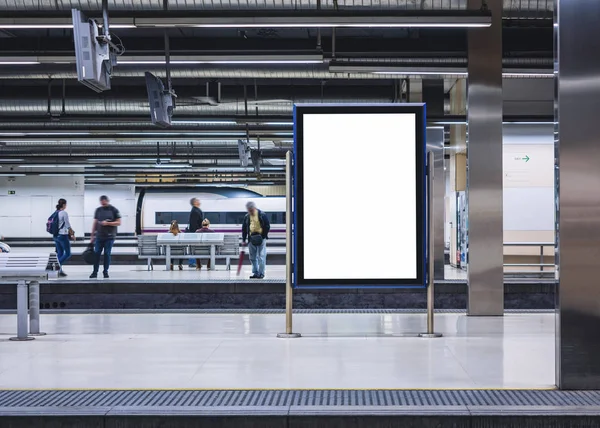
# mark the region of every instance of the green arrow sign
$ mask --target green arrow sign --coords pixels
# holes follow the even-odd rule
[[[528,162],[530,159],[528,155],[527,154],[524,158],[523,156],[523,160],[526,162]]]

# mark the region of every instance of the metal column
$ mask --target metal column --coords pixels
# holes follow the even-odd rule
[[[292,227],[293,207],[293,193],[292,170],[292,151],[286,152],[286,329],[285,333],[279,333],[276,337],[283,338],[296,338],[301,337],[301,334],[293,332],[293,299],[292,276],[293,272],[292,255],[293,247],[292,243],[293,235]]]
[[[433,182],[433,196],[434,202],[433,207],[434,211],[434,223],[433,227],[434,233],[433,237],[434,241],[434,273],[433,278],[436,280],[443,280],[445,263],[444,222],[445,192],[444,153],[444,127],[427,127],[426,132],[426,138],[427,150],[433,154],[433,167],[435,180]]]
[[[492,14],[492,25],[488,28],[468,29],[468,84],[467,111],[468,133],[467,145],[468,165],[467,191],[468,223],[468,315],[503,316],[504,302],[503,265],[503,211],[502,124],[502,1],[490,1],[488,4]],[[481,8],[481,0],[468,0],[469,9]]]
[[[28,307],[28,291],[26,281],[20,279],[17,284],[17,337],[11,337],[10,340],[15,341],[25,341],[35,339],[32,337],[28,336],[28,315],[27,311]]]
[[[559,280],[556,353],[557,385],[562,389],[600,389],[600,291],[597,278],[600,249],[600,154],[598,119],[600,115],[600,87],[597,82],[600,75],[600,30],[598,18],[600,14],[600,2],[596,0],[559,0],[555,6],[558,27],[555,23],[558,74],[556,103],[559,135],[557,146],[558,162],[557,179],[559,203],[557,221]]]
[[[47,334],[40,331],[40,285],[38,281],[31,281],[29,285],[29,336],[42,336]]]
[[[428,223],[427,234],[427,326],[427,332],[419,334],[419,337],[428,338],[435,338],[443,336],[434,332],[435,292],[434,290],[435,284],[434,277],[434,265],[436,249],[435,248],[435,205],[435,182],[434,153],[430,150],[427,154],[427,219]]]

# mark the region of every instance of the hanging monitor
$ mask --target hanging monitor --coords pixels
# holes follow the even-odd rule
[[[296,105],[294,112],[295,140],[294,249],[294,283],[296,287],[373,288],[402,287],[425,287],[426,220],[425,175],[425,105],[401,104],[363,105],[358,104],[320,105]]]
[[[171,120],[173,113],[174,105],[173,98],[173,94],[165,89],[163,83],[160,79],[149,72],[145,72],[145,76],[146,84],[150,106],[151,117],[153,124],[163,127],[167,127],[171,125]]]
[[[72,15],[78,81],[97,92],[102,92],[111,88],[111,84],[110,80],[114,57],[111,55],[109,42],[100,41],[101,37],[99,32],[97,23],[93,20],[89,19],[79,10],[73,8]]]

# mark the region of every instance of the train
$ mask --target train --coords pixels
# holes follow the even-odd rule
[[[260,209],[265,212],[271,224],[271,238],[285,238],[286,211],[285,197],[275,196],[263,196],[257,193],[246,189],[227,187],[212,187],[199,190],[193,189],[175,189],[155,188],[141,189],[137,195],[136,228],[136,234],[147,234],[168,232],[169,226],[173,220],[177,221],[182,229],[188,226],[191,198],[196,197],[201,201],[201,208],[205,216],[211,223],[211,228],[217,232],[230,233],[241,233],[243,220],[246,213],[245,204],[250,200],[255,201]]]

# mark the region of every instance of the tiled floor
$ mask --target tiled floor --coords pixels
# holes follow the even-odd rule
[[[186,314],[129,314],[43,315],[41,328],[50,334],[30,342],[8,342],[8,337],[15,332],[16,315],[0,315],[0,388],[344,388],[541,388],[554,386],[554,314],[513,314],[502,317],[470,317],[460,314],[436,314],[436,329],[444,334],[444,338],[428,339],[401,336],[425,330],[425,314],[380,315],[376,314],[299,314],[294,316],[294,329],[305,336],[299,339],[277,339],[275,334],[284,330],[284,315]]]

